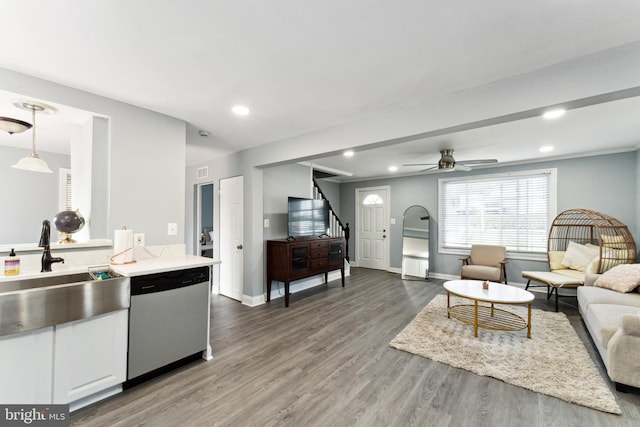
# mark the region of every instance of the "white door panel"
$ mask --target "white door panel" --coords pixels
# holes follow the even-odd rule
[[[358,217],[357,231],[358,251],[357,255],[358,265],[364,267],[380,269],[388,269],[388,213],[389,187],[382,187],[372,189],[357,189],[356,194]]]
[[[220,240],[221,254],[220,275],[220,294],[242,301],[243,264],[243,176],[220,180]]]

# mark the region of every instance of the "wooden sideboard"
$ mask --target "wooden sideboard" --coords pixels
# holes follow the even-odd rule
[[[289,307],[290,282],[312,276],[324,273],[326,283],[328,279],[328,272],[339,269],[341,273],[342,284],[344,288],[344,262],[346,241],[343,237],[333,238],[301,238],[294,240],[267,240],[267,294],[266,299],[269,303],[273,280],[283,281],[285,290],[285,306]]]

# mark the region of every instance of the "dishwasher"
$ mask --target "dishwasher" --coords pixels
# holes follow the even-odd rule
[[[129,332],[126,388],[130,387],[175,367],[200,357],[208,346],[210,267],[198,267],[189,269],[132,277],[130,285],[131,292],[129,318]]]

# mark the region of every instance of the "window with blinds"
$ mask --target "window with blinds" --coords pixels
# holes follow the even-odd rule
[[[548,230],[556,212],[556,169],[512,173],[447,179],[439,179],[440,208],[439,213],[439,248],[444,252],[470,248],[472,244],[488,244],[503,245],[511,252],[545,253],[547,249]]]
[[[66,168],[60,168],[59,181],[59,211],[69,210],[73,210],[72,199],[72,177],[71,170]]]

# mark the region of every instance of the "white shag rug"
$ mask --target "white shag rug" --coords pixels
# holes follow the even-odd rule
[[[532,339],[526,338],[526,330],[511,332],[478,329],[478,338],[473,337],[473,326],[465,324],[453,318],[446,318],[446,295],[438,295],[389,343],[392,347],[470,371],[479,375],[493,377],[514,385],[580,405],[615,414],[622,414],[615,398],[575,331],[564,314],[532,309]],[[501,308],[526,318],[526,306],[499,306]],[[458,303],[468,304],[470,300],[461,300],[451,296],[451,305]]]

